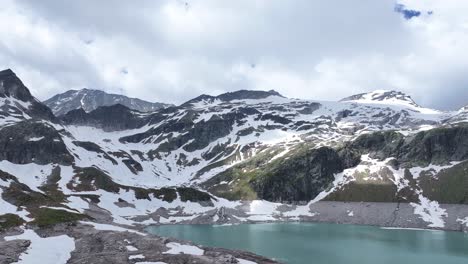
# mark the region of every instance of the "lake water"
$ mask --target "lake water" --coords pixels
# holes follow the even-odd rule
[[[295,264],[351,264],[355,263],[364,264],[403,264],[407,263],[416,264],[468,264],[468,234],[455,232],[387,229],[382,229],[378,227],[331,224],[297,223],[274,223],[270,224],[252,224],[225,226],[197,225],[170,225],[149,227],[148,231],[157,235],[193,241],[194,243],[207,246],[246,250],[254,253],[272,258],[284,263]]]

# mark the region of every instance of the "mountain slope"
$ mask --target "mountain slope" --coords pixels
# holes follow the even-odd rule
[[[82,108],[87,112],[94,110],[101,106],[108,106],[116,104],[121,104],[131,109],[143,112],[150,112],[170,106],[169,104],[148,102],[140,99],[127,97],[122,95],[110,94],[100,90],[84,89],[80,90],[70,90],[61,94],[58,94],[43,102],[58,116],[63,115],[70,111]]]

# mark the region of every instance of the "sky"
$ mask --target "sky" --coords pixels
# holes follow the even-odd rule
[[[148,100],[178,104],[202,94],[216,95],[221,93],[243,89],[262,90],[275,90],[288,97],[317,100],[338,100],[349,95],[382,89],[403,91],[421,105],[445,110],[456,109],[468,104],[468,0],[346,0],[151,0],[131,1],[91,0],[69,1],[47,0],[0,0],[0,68],[12,68],[39,100],[45,100],[57,93],[72,89],[91,88]]]

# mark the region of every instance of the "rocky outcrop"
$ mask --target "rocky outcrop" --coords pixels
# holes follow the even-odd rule
[[[71,125],[79,125],[90,126],[102,129],[105,131],[117,131],[137,128],[147,124],[149,120],[149,116],[143,117],[142,113],[132,110],[125,106],[117,103],[116,105],[99,107],[95,110],[88,113],[82,109],[72,110],[66,114],[59,117],[64,124]]]
[[[30,121],[24,121],[6,127],[0,128],[0,156],[0,160],[7,160],[13,163],[22,164],[30,163],[45,164],[53,163],[69,165],[73,162],[74,158],[69,152],[62,139],[58,131],[53,127],[44,122]]]
[[[360,155],[365,154],[369,154],[372,158],[376,158],[381,160],[392,157],[396,159],[400,166],[408,167],[415,166],[420,166],[424,167],[430,164],[437,164],[439,165],[446,164],[451,161],[459,161],[468,159],[468,126],[462,125],[451,127],[443,127],[425,131],[406,137],[399,133],[391,131],[387,132],[378,132],[361,136],[346,145],[342,152],[352,153]]]
[[[249,182],[258,195],[258,198],[271,201],[286,202],[311,200],[317,196],[320,192],[327,188],[334,179],[334,175],[344,169],[343,163],[337,152],[332,149],[323,147],[318,149],[306,150],[286,160],[281,161],[272,168],[259,175]]]

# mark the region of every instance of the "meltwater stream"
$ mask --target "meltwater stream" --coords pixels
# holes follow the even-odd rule
[[[151,233],[167,237],[173,237],[194,242],[206,246],[245,250],[274,259],[283,263],[294,264],[376,264],[403,264],[408,263],[415,264],[419,263],[430,264],[468,264],[468,234],[457,232],[453,232],[418,230],[382,229],[378,227],[331,224],[297,223],[272,223],[270,224],[249,224],[225,226],[199,225],[176,225],[154,226],[146,229]]]

